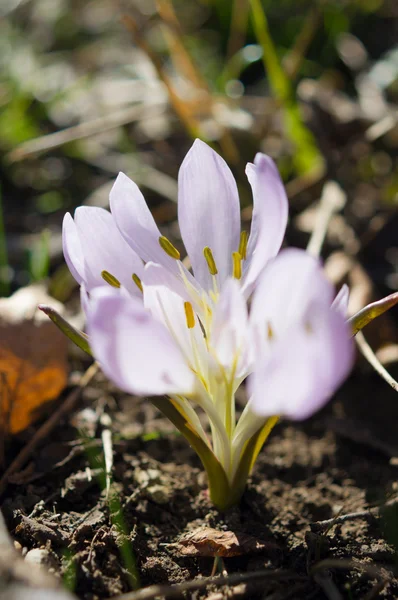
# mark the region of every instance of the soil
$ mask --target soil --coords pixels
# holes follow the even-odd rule
[[[207,587],[186,595],[190,598],[266,598],[271,599],[398,598],[397,560],[398,504],[394,504],[398,489],[398,444],[396,433],[398,406],[394,392],[376,375],[357,370],[328,408],[305,424],[281,423],[276,427],[259,458],[240,506],[221,514],[212,506],[207,493],[206,479],[196,455],[147,400],[131,398],[110,387],[101,374],[86,391],[77,411],[56,429],[21,474],[14,475],[3,498],[3,513],[20,553],[27,554],[46,565],[83,600],[111,598],[135,588],[156,583],[174,584],[210,575],[214,571],[227,574],[267,571],[273,576],[233,585]],[[112,431],[114,461],[110,489],[106,489],[103,460],[103,433]],[[237,540],[232,553],[216,545],[189,543],[189,539],[212,537],[215,530]]]

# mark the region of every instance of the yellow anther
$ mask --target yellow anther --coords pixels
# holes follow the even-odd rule
[[[195,318],[193,308],[191,303],[187,301],[185,302],[184,303],[184,307],[186,318],[186,323],[188,328],[190,329],[194,328],[195,324]]]
[[[122,286],[121,285],[118,279],[106,270],[103,270],[101,273],[102,278],[111,286],[116,288],[120,288]]]
[[[132,279],[141,292],[143,292],[143,288],[141,280],[135,273],[133,273],[132,278]]]
[[[267,336],[268,340],[272,340],[274,337],[274,333],[271,325],[269,321],[267,324]]]
[[[211,275],[216,275],[218,272],[214,258],[211,249],[207,246],[203,249],[203,253],[208,266],[209,271]]]
[[[240,279],[242,275],[242,271],[241,264],[242,258],[239,252],[234,252],[232,253],[233,265],[233,276],[234,278],[239,280]]]
[[[179,260],[180,258],[180,253],[170,241],[167,237],[163,236],[159,236],[159,243],[161,247],[166,253],[167,254],[174,259]]]
[[[247,256],[248,233],[248,232],[244,230],[242,230],[240,235],[239,250],[238,250],[240,255],[241,255],[242,260],[245,260]]]

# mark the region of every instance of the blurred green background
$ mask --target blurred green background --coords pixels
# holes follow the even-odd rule
[[[317,199],[325,178],[337,179],[349,196],[344,218],[358,231],[368,231],[371,219],[388,214],[390,238],[397,224],[394,214],[398,200],[397,148],[398,48],[398,6],[395,0],[265,0],[0,0],[0,170],[2,206],[0,224],[0,295],[51,274],[52,294],[66,301],[74,286],[62,262],[61,225],[64,213],[83,203],[107,206],[108,191],[118,171],[123,170],[142,187],[159,223],[175,235],[176,178],[181,161],[195,135],[212,144],[227,160],[239,181],[244,217],[250,217],[250,199],[243,168],[259,149],[275,157],[288,187],[293,218]],[[396,290],[398,278],[398,251],[393,238],[376,268],[385,287]],[[290,230],[290,235],[297,244],[304,243],[307,233]]]

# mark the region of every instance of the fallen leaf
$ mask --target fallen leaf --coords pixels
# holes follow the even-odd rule
[[[186,556],[231,557],[258,552],[264,550],[267,546],[275,550],[277,545],[261,542],[253,537],[245,534],[237,534],[231,531],[221,531],[211,528],[200,528],[180,538],[178,542],[172,545],[176,547],[180,554]]]
[[[57,306],[61,312],[63,306],[48,296],[40,283],[19,290],[9,298],[0,299],[0,428],[4,436],[20,432],[30,425],[39,415],[39,408],[47,402],[56,398],[65,386],[67,379],[67,340],[37,308],[38,303],[50,303]]]

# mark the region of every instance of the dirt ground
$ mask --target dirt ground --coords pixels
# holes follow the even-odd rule
[[[110,598],[137,587],[156,583],[178,583],[212,574],[213,567],[224,575],[272,570],[272,577],[220,587],[210,587],[191,593],[186,597],[219,599],[226,598],[310,599],[336,598],[398,598],[397,555],[394,544],[397,533],[398,444],[396,433],[398,406],[394,393],[374,374],[358,369],[327,410],[303,425],[278,424],[260,456],[240,506],[222,514],[213,508],[207,494],[205,476],[194,453],[148,401],[129,397],[110,387],[100,373],[85,393],[77,412],[61,423],[23,471],[14,476],[6,490],[2,509],[19,551],[46,565],[83,600]],[[208,545],[189,544],[190,535],[214,534],[209,528],[235,535],[238,541],[232,552]],[[104,477],[103,432],[112,432],[114,463],[108,499]],[[214,554],[225,555],[214,565]]]
[[[350,378],[327,408],[304,424],[279,422],[260,455],[240,505],[222,514],[209,501],[205,474],[195,453],[147,399],[132,398],[115,389],[99,372],[72,411],[68,411],[25,464],[10,476],[0,496],[1,510],[18,551],[33,568],[40,562],[81,600],[102,600],[155,584],[177,585],[214,575],[220,580],[184,592],[185,598],[287,600],[362,600],[398,598],[398,396],[361,358]],[[328,275],[337,286],[348,282],[355,310],[398,289],[397,228],[397,124],[375,134],[374,128],[396,112],[397,88],[379,91],[385,105],[383,114],[366,112],[367,86],[357,86],[362,72],[367,77],[376,60],[385,68],[389,48],[396,44],[397,21],[394,2],[386,2],[386,11],[357,21],[368,56],[360,72],[340,61],[321,66],[299,86],[305,118],[325,159],[325,177],[313,182],[289,175],[287,187],[291,210],[285,244],[305,248],[313,228],[325,181],[336,180],[348,198],[346,208],[332,219],[322,254]],[[149,164],[148,179],[140,181],[161,230],[179,247],[181,241],[175,224],[176,206],[168,200],[176,194],[176,173],[190,141],[171,109],[160,123],[168,127],[163,137],[135,122],[87,140],[75,149],[67,145],[19,164],[0,163],[10,261],[14,266],[11,292],[27,284],[26,249],[45,227],[52,229],[50,277],[54,283],[64,268],[60,228],[64,213],[87,201],[87,196],[116,177],[117,170]],[[12,113],[18,128],[25,114],[43,124],[26,139],[103,117],[97,89],[107,89],[109,76],[126,74],[120,85],[131,84],[130,68],[137,56],[129,53],[132,40],[118,23],[104,35],[103,28],[115,15],[115,2],[101,2],[110,11],[89,17],[79,14],[96,3],[64,2],[66,25],[55,28],[45,8],[40,29],[29,15],[36,3],[22,3],[15,20],[21,40],[30,40],[25,31],[33,30],[32,57],[37,41],[43,39],[46,60],[69,61],[76,78],[90,97],[73,109],[69,121],[52,122],[53,111],[34,99],[30,112],[26,110],[24,96]],[[234,166],[242,196],[244,229],[249,229],[251,199],[243,168],[259,148],[290,164],[291,144],[284,135],[281,116],[261,86],[264,71],[258,65],[247,76],[248,93],[239,105],[253,116],[253,131],[229,130],[239,149],[239,164]],[[389,343],[396,357],[384,364],[397,379],[397,308],[364,330],[375,351]],[[71,350],[69,386],[47,411],[50,415],[72,391],[89,364],[83,356]],[[4,463],[7,467],[36,434],[40,421],[8,443]],[[71,281],[59,297],[75,314],[78,310],[77,291]],[[59,207],[39,213],[37,201],[56,191]],[[91,88],[86,76],[95,70],[106,75]],[[71,40],[50,43],[53,34],[70,30]],[[319,40],[307,65],[317,62],[324,43]],[[114,460],[107,474],[103,448]],[[12,138],[5,147],[10,153],[20,141]],[[106,114],[125,106],[112,104]],[[176,597],[176,588],[163,595]],[[95,39],[93,24],[100,19]],[[165,182],[174,184],[166,195]],[[101,199],[107,207],[107,192]]]

